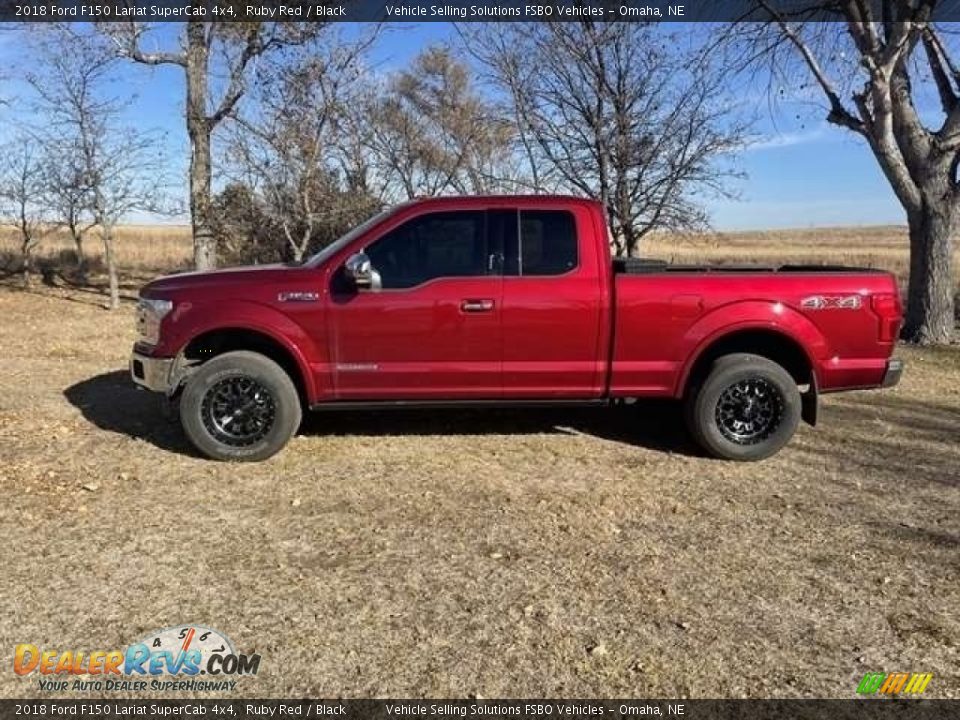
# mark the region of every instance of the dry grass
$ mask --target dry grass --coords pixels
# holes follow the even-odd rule
[[[286,451],[267,463],[235,467],[194,457],[177,426],[162,422],[149,395],[135,390],[124,372],[133,330],[131,310],[108,314],[82,294],[24,293],[0,287],[0,540],[4,548],[0,641],[7,664],[16,641],[58,648],[105,649],[123,646],[155,628],[191,621],[221,629],[244,651],[262,653],[261,675],[241,681],[236,696],[534,696],[851,697],[864,671],[933,671],[927,696],[960,698],[960,561],[960,347],[927,353],[903,348],[908,367],[902,386],[890,391],[854,393],[826,398],[820,428],[803,428],[788,449],[764,464],[732,464],[703,459],[687,444],[674,407],[650,403],[624,412],[469,412],[327,415],[311,419]],[[0,676],[0,697],[41,696],[35,677],[18,678],[8,666]]]
[[[893,272],[905,287],[909,271],[909,242],[906,228],[897,226],[876,226],[718,233],[679,236],[663,235],[651,235],[642,248],[642,254],[681,263],[751,263],[775,265],[786,264],[836,264],[860,267],[873,267]],[[960,284],[960,245],[955,250],[955,278]]]
[[[186,226],[151,226],[127,225],[119,228],[116,241],[118,266],[125,272],[138,274],[168,272],[188,267],[192,261],[192,249],[190,228]],[[73,251],[74,245],[65,230],[44,238],[36,254],[39,259],[57,259],[62,253]],[[0,257],[15,257],[20,253],[15,228],[0,225]],[[102,243],[97,232],[93,230],[85,241],[85,251],[96,264],[102,260]]]
[[[683,263],[709,262],[782,264],[787,263],[842,264],[880,268],[894,272],[905,283],[908,269],[908,239],[905,227],[879,226],[863,227],[716,233],[677,236],[657,234],[650,236],[642,246],[642,254]],[[140,277],[187,268],[193,259],[189,228],[184,226],[125,226],[120,229],[117,242],[119,267],[128,274]],[[54,260],[63,252],[72,250],[73,244],[64,232],[44,241],[37,256]],[[18,251],[15,232],[12,228],[0,226],[0,256],[15,256]],[[91,256],[96,262],[102,255],[99,238],[93,233],[86,244]],[[960,283],[960,247],[957,247],[956,277]]]

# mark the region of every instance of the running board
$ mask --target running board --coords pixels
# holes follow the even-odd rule
[[[429,409],[506,408],[590,407],[607,406],[611,404],[609,398],[599,398],[597,399],[482,399],[472,400],[468,399],[450,400],[392,400],[370,401],[333,401],[315,404],[310,407],[311,411],[365,410],[372,409]]]

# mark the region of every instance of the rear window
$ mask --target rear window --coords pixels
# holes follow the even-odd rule
[[[539,276],[562,275],[575,268],[578,263],[578,247],[573,215],[566,211],[520,211],[520,274],[524,276]]]
[[[539,210],[535,211],[522,210],[518,211],[495,211],[491,213],[491,231],[502,237],[505,250],[504,274],[512,276],[551,276],[562,275],[576,268],[578,264],[578,246],[574,216],[568,211]]]

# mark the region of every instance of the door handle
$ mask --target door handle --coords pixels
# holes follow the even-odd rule
[[[490,312],[494,307],[494,301],[491,299],[467,299],[462,301],[460,307],[463,312],[477,313],[480,312]]]

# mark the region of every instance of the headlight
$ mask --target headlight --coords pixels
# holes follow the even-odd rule
[[[141,340],[147,344],[154,345],[159,341],[161,320],[173,309],[173,301],[167,300],[141,298],[138,303],[136,317],[137,332]]]

